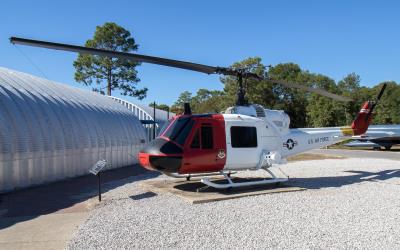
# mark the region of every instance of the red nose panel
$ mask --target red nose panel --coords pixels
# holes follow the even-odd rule
[[[157,138],[152,141],[144,148],[139,152],[138,157],[140,165],[147,169],[174,173],[178,172],[179,168],[181,167],[182,153],[182,148],[166,138]]]
[[[147,169],[151,170],[155,170],[151,168],[149,160],[149,154],[147,153],[139,152],[138,156],[140,165]]]

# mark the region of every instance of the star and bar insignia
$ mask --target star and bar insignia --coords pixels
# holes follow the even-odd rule
[[[289,139],[285,142],[287,143],[283,143],[283,147],[285,147],[289,149],[290,150],[291,150],[297,145],[298,145],[297,141],[291,140],[293,139]]]

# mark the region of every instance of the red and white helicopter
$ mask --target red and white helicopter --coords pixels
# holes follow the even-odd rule
[[[236,105],[227,109],[223,114],[192,114],[189,105],[186,104],[184,114],[173,117],[160,133],[157,138],[149,143],[138,155],[139,162],[145,168],[162,172],[173,177],[185,177],[189,180],[193,176],[204,176],[218,174],[223,175],[228,182],[224,184],[216,183],[207,178],[200,179],[202,183],[215,188],[228,188],[273,183],[279,183],[288,181],[288,177],[279,177],[271,171],[271,167],[276,164],[285,164],[288,157],[313,149],[327,146],[366,132],[372,117],[372,113],[386,86],[384,85],[375,101],[366,101],[351,126],[341,127],[289,129],[290,121],[289,116],[282,110],[270,110],[256,104],[248,104],[243,86],[242,79],[251,77],[318,94],[341,101],[349,101],[350,99],[330,93],[324,90],[267,78],[239,69],[217,67],[143,55],[57,43],[12,37],[10,41],[14,44],[27,45],[118,58],[179,68],[210,74],[219,74],[236,76],[238,80],[238,91]],[[230,173],[242,170],[260,170],[266,170],[272,178],[254,181],[240,182],[234,182],[230,177]]]
[[[209,114],[193,115],[187,106],[185,114],[173,117],[164,130],[139,153],[139,160],[141,165],[148,169],[160,171],[174,177],[185,177],[189,180],[190,176],[204,176],[204,173],[212,173],[219,172],[229,181],[225,184],[218,184],[206,178],[201,179],[202,183],[215,188],[227,188],[272,183],[288,182],[288,177],[277,177],[271,170],[272,164],[285,164],[288,157],[313,149],[327,146],[350,138],[354,135],[360,135],[365,133],[371,120],[371,115],[376,103],[366,101],[351,126],[345,127],[309,128],[289,129],[290,120],[287,114],[282,111],[265,109],[259,105],[239,105],[227,109],[224,114]],[[272,178],[256,181],[234,183],[230,176],[230,172],[242,170],[258,170],[261,169],[267,171]],[[383,92],[382,88],[379,98]]]

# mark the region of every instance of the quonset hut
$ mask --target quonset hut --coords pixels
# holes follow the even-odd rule
[[[136,156],[138,151],[147,141],[147,136],[143,127],[136,115],[122,105],[108,97],[89,91],[78,89],[34,76],[0,67],[0,192],[86,174],[89,168],[100,159],[105,159],[110,164],[109,168],[116,168],[131,165],[137,162]]]
[[[167,112],[163,110],[157,109],[154,110],[152,107],[147,106],[130,102],[113,96],[108,96],[123,105],[136,115],[140,120],[149,121],[154,121],[154,114],[155,116],[155,126],[156,130],[155,133],[157,136],[159,132],[168,121],[171,117],[175,116],[175,113]],[[148,140],[153,140],[153,124],[143,124],[145,129]]]

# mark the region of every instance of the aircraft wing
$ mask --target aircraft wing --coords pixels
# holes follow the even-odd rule
[[[353,138],[360,140],[369,140],[369,141],[377,139],[383,139],[385,138],[390,139],[399,138],[400,140],[400,125],[370,125],[366,133],[362,135],[358,136],[353,136]]]
[[[400,125],[371,125],[365,134],[358,136],[352,136],[355,140],[345,144],[345,146],[352,147],[368,147],[379,148],[382,146],[386,148],[386,149],[390,149],[392,145],[400,144]]]
[[[351,147],[371,147],[375,148],[380,147],[380,145],[367,140],[363,141],[357,140],[353,140],[355,141],[352,141],[348,143],[344,144],[344,146]]]

